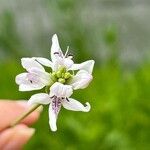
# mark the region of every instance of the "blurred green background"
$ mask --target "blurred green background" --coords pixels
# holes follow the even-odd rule
[[[83,103],[87,101],[91,104],[92,108],[89,113],[73,112],[62,109],[59,115],[58,122],[58,131],[54,133],[50,131],[48,123],[48,107],[45,107],[38,122],[34,125],[36,132],[29,143],[23,148],[26,150],[42,150],[58,150],[62,149],[69,150],[89,150],[93,149],[100,150],[149,150],[150,148],[150,55],[150,1],[146,0],[83,0],[78,1],[68,0],[5,0],[0,0],[0,92],[0,98],[9,99],[29,99],[33,92],[19,92],[14,80],[16,75],[24,71],[21,66],[20,61],[21,57],[41,56],[49,58],[51,42],[51,38],[54,33],[58,34],[62,49],[65,51],[67,46],[70,45],[70,51],[75,55],[75,61],[79,63],[89,59],[94,59],[96,62],[93,75],[94,79],[90,86],[84,90],[76,91],[72,96]]]

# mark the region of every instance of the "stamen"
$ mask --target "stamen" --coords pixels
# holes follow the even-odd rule
[[[71,58],[73,58],[73,54],[69,53],[67,56],[67,58],[73,59]]]
[[[69,53],[67,56],[69,57],[72,56],[73,58],[73,54]]]
[[[59,52],[54,52],[54,55],[57,54],[59,55]]]
[[[42,65],[41,62],[39,62],[36,58],[35,61]]]
[[[54,95],[50,97],[52,99],[56,96]]]
[[[87,106],[89,106],[87,104],[83,104],[85,108]]]
[[[30,80],[29,79],[30,83],[34,83],[32,82],[34,81]]]
[[[69,46],[67,46],[67,49],[65,53],[65,58],[66,58],[69,50]]]
[[[54,55],[57,55],[62,58],[63,56],[61,52],[54,52]]]
[[[69,100],[66,96],[66,99],[69,103]]]

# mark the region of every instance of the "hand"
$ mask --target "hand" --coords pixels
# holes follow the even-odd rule
[[[30,128],[26,126],[34,123],[38,119],[40,110],[38,109],[32,113],[21,122],[21,124],[14,126],[16,127],[8,128],[8,127],[17,117],[28,109],[27,103],[24,101],[7,101],[1,100],[0,103],[0,150],[20,150],[23,146],[23,145],[27,143],[27,141],[31,138],[35,131],[33,128]]]

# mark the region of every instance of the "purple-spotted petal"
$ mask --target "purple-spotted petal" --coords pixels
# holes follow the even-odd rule
[[[59,98],[55,97],[52,99],[51,105],[50,103],[49,108],[49,124],[52,131],[56,131],[57,129],[57,125],[56,124],[59,112],[61,108],[61,100]]]
[[[22,73],[16,76],[16,82],[19,86],[19,91],[28,91],[37,90],[41,89],[48,84],[49,80],[48,82],[48,79],[45,78],[43,74],[43,78],[42,76],[39,76],[39,74],[31,72],[32,73]]]
[[[52,83],[52,81],[50,77],[50,74],[37,68],[33,68],[30,70],[30,74],[33,74],[39,78],[40,82],[46,85],[47,86]]]
[[[51,51],[51,58],[53,63],[55,61],[57,56],[63,56],[63,54],[60,47],[57,35],[55,33],[52,38],[52,42]]]

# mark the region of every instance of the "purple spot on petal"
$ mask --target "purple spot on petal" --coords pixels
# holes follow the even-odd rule
[[[55,114],[58,114],[60,110],[61,106],[61,99],[57,97],[54,97],[52,101],[52,108]]]

